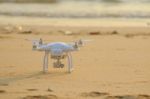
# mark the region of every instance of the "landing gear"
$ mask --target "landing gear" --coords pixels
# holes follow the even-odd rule
[[[70,74],[73,70],[72,57],[71,53],[67,53],[68,65],[68,71]]]
[[[64,67],[64,63],[63,65],[60,60],[66,58],[67,56],[68,64],[68,71],[70,74],[73,70],[72,57],[71,53],[67,53],[66,55],[56,56],[51,56],[51,58],[56,60],[57,61],[53,63],[53,67],[56,68],[63,68]]]
[[[48,58],[49,52],[47,51],[45,51],[45,53],[43,61],[43,71],[45,74],[48,70]]]
[[[56,68],[64,68],[64,64],[62,64],[60,60],[66,58],[67,56],[68,64],[68,72],[71,73],[73,69],[72,58],[72,57],[71,53],[66,53],[66,55],[56,56],[51,56],[51,58],[57,60],[53,63],[53,67]],[[44,60],[43,65],[43,72],[47,72],[48,70],[48,58],[49,52],[47,51],[45,51],[44,59],[42,60]]]

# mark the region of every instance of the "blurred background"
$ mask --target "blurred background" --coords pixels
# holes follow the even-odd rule
[[[57,18],[92,18],[90,19],[95,18],[120,18],[131,19],[135,18],[137,19],[150,18],[150,0],[0,0],[0,15],[3,16],[17,16],[34,17],[38,17]]]

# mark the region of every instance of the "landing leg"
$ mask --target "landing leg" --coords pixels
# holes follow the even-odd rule
[[[68,71],[70,74],[73,69],[72,58],[72,57],[71,53],[69,53],[67,54],[68,60]]]
[[[70,52],[71,64],[71,69],[73,72],[73,63],[72,58],[72,54]]]
[[[45,53],[43,63],[43,72],[47,72],[48,70],[48,56],[49,52],[45,51]]]

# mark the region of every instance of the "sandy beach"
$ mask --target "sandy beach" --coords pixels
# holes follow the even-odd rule
[[[130,21],[122,20],[117,21],[113,20],[87,20],[83,20],[55,19],[42,19],[20,17],[18,18],[2,17],[1,15],[0,22],[0,69],[0,99],[150,99],[150,59],[150,33],[149,20],[144,20],[140,21],[134,20]],[[32,42],[24,40],[27,39],[38,39],[43,38],[47,43],[57,41],[71,42],[80,39],[92,39],[93,41],[88,43],[77,52],[73,52],[73,56],[74,70],[71,74],[67,73],[67,66],[62,69],[55,69],[52,64],[53,60],[49,58],[49,68],[48,73],[44,74],[42,71],[42,61],[44,53],[40,52],[32,51]],[[66,60],[62,61],[67,65]]]

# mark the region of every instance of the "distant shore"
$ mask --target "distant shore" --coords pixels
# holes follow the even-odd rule
[[[125,19],[90,19],[92,20],[86,19],[74,19],[56,18],[42,18],[24,17],[12,17],[0,16],[0,34],[31,34],[40,35],[44,34],[53,35],[76,35],[80,36],[89,35],[118,35],[126,37],[144,36],[150,36],[150,21],[146,19],[142,20],[137,19],[133,20]]]

